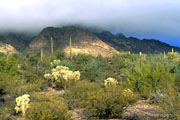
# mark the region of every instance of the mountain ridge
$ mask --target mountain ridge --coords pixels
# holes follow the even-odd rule
[[[68,49],[65,47],[69,46],[69,39],[71,36],[73,40],[72,40],[74,47],[75,48],[79,51],[83,48],[86,52],[85,48],[86,44],[88,46],[91,42],[100,41],[102,42],[96,44],[98,48],[98,44],[102,44],[105,46],[109,46],[110,49],[111,45],[114,51],[118,50],[120,52],[125,52],[130,51],[133,53],[140,53],[138,52],[156,54],[170,51],[173,47],[176,52],[180,52],[180,48],[178,47],[172,46],[168,44],[158,40],[154,39],[143,39],[141,40],[137,38],[133,37],[126,37],[124,34],[120,33],[116,34],[112,34],[111,32],[103,30],[96,30],[85,28],[83,28],[75,26],[65,26],[60,28],[54,27],[47,27],[43,29],[40,33],[35,36],[30,35],[26,34],[16,33],[0,34],[0,42],[12,45],[17,51],[24,52],[28,51],[29,49],[33,50],[34,49],[39,49],[43,46],[46,46],[45,48],[45,49],[49,49],[50,52],[50,48],[46,45],[48,44],[49,46],[50,42],[50,37],[53,37],[55,41],[57,41],[54,45],[55,50],[62,49]],[[78,45],[79,45],[81,44],[80,48],[78,50]],[[81,41],[87,41],[83,43]],[[60,39],[60,41],[56,40]]]
[[[53,38],[54,46],[54,50],[58,50],[58,49],[63,50],[66,52],[64,53],[69,53],[69,42],[70,36],[72,39],[72,51],[74,54],[81,53],[88,53],[93,55],[96,56],[100,54],[103,56],[106,56],[111,55],[114,53],[120,53],[112,47],[107,44],[100,39],[94,34],[81,28],[74,27],[70,26],[72,27],[66,27],[58,28],[50,27],[44,28],[36,38],[31,42],[29,46],[30,50],[36,50],[42,48],[44,49],[46,54],[50,54],[50,42],[51,37]]]

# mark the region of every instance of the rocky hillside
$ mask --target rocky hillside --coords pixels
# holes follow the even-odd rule
[[[171,45],[165,43],[158,40],[151,39],[147,39],[139,40],[138,38],[130,37],[129,38],[124,36],[123,34],[118,34],[114,35],[108,31],[102,31],[104,32],[94,33],[96,35],[102,40],[113,47],[119,51],[131,51],[133,53],[139,53],[139,52],[156,54],[157,53],[163,53],[164,51],[167,52],[172,50],[173,47],[176,52],[180,52],[180,48],[172,46],[169,46]]]
[[[112,47],[106,43],[104,42],[95,35],[83,29],[75,27],[67,27],[59,28],[50,27],[43,29],[41,33],[33,40],[29,46],[29,49],[32,50],[38,50],[43,47],[45,54],[49,54],[51,51],[51,37],[53,38],[54,48],[54,50],[63,50],[67,53],[69,53],[69,42],[70,36],[72,39],[72,53],[75,54],[80,53],[84,53],[91,54],[96,56],[99,54],[101,54],[103,56],[108,56],[114,53],[120,53]]]
[[[18,53],[18,52],[14,47],[9,44],[1,43],[0,41],[0,53],[7,54],[8,53],[9,54],[14,53]]]

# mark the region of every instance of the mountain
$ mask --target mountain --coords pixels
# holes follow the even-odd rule
[[[163,53],[164,51],[167,52],[172,50],[173,47],[176,52],[180,52],[180,48],[178,47],[170,46],[170,45],[165,43],[158,40],[152,39],[145,39],[141,40],[137,38],[131,37],[127,37],[120,33],[115,35],[108,31],[102,31],[104,32],[99,32],[93,33],[97,36],[102,40],[113,47],[119,51],[131,51],[133,53],[140,53],[138,52],[146,53],[153,53],[151,54]]]
[[[54,50],[64,50],[67,54],[70,51],[69,46],[70,36],[72,39],[72,52],[73,54],[82,53],[87,53],[96,56],[100,54],[103,56],[108,56],[113,54],[114,53],[119,53],[118,51],[106,43],[104,42],[95,35],[83,29],[71,26],[67,27],[57,28],[52,27],[48,27],[42,30],[38,36],[30,43],[29,48],[31,50],[38,50],[42,47],[45,53],[46,54],[50,54],[51,50],[51,37],[53,38]]]
[[[96,28],[89,28],[91,29],[72,26],[67,26],[65,27],[57,28],[53,27],[49,27],[45,28],[38,34],[34,37],[34,35],[27,34],[21,33],[12,33],[0,34],[0,42],[2,43],[11,45],[13,48],[20,52],[32,51],[36,50],[40,51],[40,48],[43,48],[45,54],[50,54],[51,48],[51,37],[53,37],[54,48],[54,52],[56,50],[63,50],[67,53],[69,53],[69,39],[71,36],[72,40],[72,48],[73,54],[82,53],[88,53],[94,55],[102,54],[104,56],[108,56],[114,53],[124,52],[130,51],[133,53],[140,53],[138,52],[146,53],[150,53],[154,54],[166,52],[170,51],[173,47],[175,52],[180,52],[180,48],[178,47],[170,46],[170,45],[155,39],[145,39],[141,40],[137,38],[131,37],[127,37],[121,33],[117,34],[112,34],[112,33],[108,31],[104,31]]]
[[[30,43],[33,38],[33,36],[31,35],[26,34],[22,33],[6,33],[2,34],[1,32],[0,37],[0,42],[3,43],[12,45],[17,51],[21,51],[21,52],[25,50],[25,49]]]

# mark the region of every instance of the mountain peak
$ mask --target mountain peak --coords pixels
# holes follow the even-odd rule
[[[103,56],[108,56],[114,53],[119,53],[119,52],[104,42],[95,35],[92,33],[85,30],[84,29],[73,26],[68,26],[60,28],[48,27],[42,30],[42,31],[32,42],[29,47],[32,50],[41,49],[39,48],[44,48],[45,52],[45,53],[50,54],[50,47],[51,41],[50,43],[50,38],[53,37],[54,47],[55,50],[61,49],[68,53],[69,49],[69,42],[70,36],[72,39],[72,51],[75,53],[88,53],[96,56],[100,54]]]

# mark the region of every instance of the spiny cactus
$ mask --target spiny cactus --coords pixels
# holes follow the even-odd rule
[[[139,55],[142,56],[142,52],[139,52]]]
[[[128,54],[131,54],[131,51],[129,51]]]
[[[144,60],[146,60],[146,54],[144,54]]]
[[[164,50],[164,58],[166,58],[166,52]]]
[[[50,84],[54,87],[61,87],[66,88],[66,87],[69,83],[73,83],[80,79],[80,72],[78,71],[73,71],[69,70],[69,68],[65,66],[57,66],[51,70],[51,73],[47,74],[44,75],[44,77],[45,79],[50,81]],[[52,63],[53,64],[57,64],[55,63],[59,64],[60,60],[57,60]]]
[[[51,54],[53,54],[53,38],[51,36]]]
[[[70,36],[70,44],[69,42],[70,46],[70,58],[72,61],[72,40]]]
[[[17,113],[21,111],[24,117],[26,112],[26,111],[29,107],[30,97],[29,99],[30,95],[26,94],[23,95],[16,98],[16,104],[15,108],[16,112]]]
[[[125,89],[125,91],[124,89],[122,93],[124,97],[133,97],[134,95],[134,93],[129,89]]]
[[[105,80],[104,81],[104,86],[107,88],[112,87],[116,87],[117,83],[117,80],[113,78],[110,77]]]
[[[174,53],[174,49],[172,47],[172,55]]]

